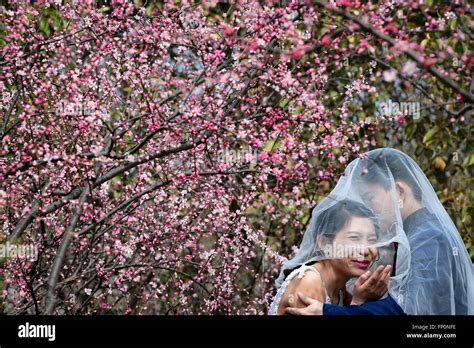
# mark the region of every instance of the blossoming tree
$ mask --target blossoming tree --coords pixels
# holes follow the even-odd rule
[[[294,253],[309,219],[309,208],[331,189],[347,162],[375,146],[405,146],[406,152],[417,153],[441,185],[453,173],[463,180],[455,189],[462,190],[467,169],[474,161],[467,153],[467,118],[472,109],[472,22],[470,6],[438,4],[432,1],[383,1],[374,4],[357,1],[179,1],[42,1],[11,1],[0,9],[0,88],[2,92],[0,128],[0,214],[2,242],[35,245],[39,257],[9,257],[1,259],[2,309],[4,313],[79,314],[106,313],[133,314],[161,313],[243,314],[264,313],[274,292],[273,281],[283,260]],[[423,116],[415,117],[401,107],[402,101],[422,108]],[[389,99],[398,108],[384,113],[379,107]],[[467,198],[460,199],[451,209],[464,210]],[[450,192],[441,193],[448,204]],[[463,212],[457,221],[466,224]]]

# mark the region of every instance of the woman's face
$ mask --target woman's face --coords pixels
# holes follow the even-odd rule
[[[338,255],[342,258],[338,258],[330,260],[334,268],[350,277],[358,277],[367,271],[373,264],[377,255],[377,249],[373,246],[376,242],[377,237],[374,226],[370,219],[362,217],[352,217],[348,223],[337,233],[333,241],[333,250],[339,250],[342,254]]]

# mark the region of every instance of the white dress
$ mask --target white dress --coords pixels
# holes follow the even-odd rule
[[[299,279],[302,279],[304,275],[307,270],[312,271],[320,275],[319,271],[315,268],[311,266],[306,265],[302,265],[294,270],[287,276],[282,285],[278,290],[272,303],[269,311],[269,315],[277,315],[278,308],[281,300],[289,284],[297,275]],[[332,304],[331,300],[327,293],[324,282],[322,283],[325,295],[325,303]],[[339,293],[339,305],[343,306],[344,299],[344,295],[341,289]]]

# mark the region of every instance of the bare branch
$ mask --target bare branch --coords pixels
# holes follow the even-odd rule
[[[85,201],[90,191],[90,187],[88,185],[82,189],[81,195],[78,204],[72,217],[69,225],[64,234],[63,239],[54,260],[50,276],[48,280],[48,289],[46,303],[46,314],[51,315],[56,307],[56,286],[58,279],[60,271],[62,267],[65,256],[70,243],[74,235],[74,230],[77,223],[82,213],[82,208]]]

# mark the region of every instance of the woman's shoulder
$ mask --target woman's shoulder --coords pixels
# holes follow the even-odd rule
[[[317,269],[312,270],[312,266],[304,265],[294,270],[293,270],[286,280],[287,284],[284,287],[284,292],[281,296],[278,305],[277,314],[284,314],[284,309],[289,306],[292,307],[305,307],[298,298],[297,293],[299,292],[310,297],[324,302],[324,290],[321,277]]]
[[[296,291],[302,292],[307,295],[315,295],[320,293],[323,288],[321,276],[318,270],[313,266],[307,266],[303,265],[302,268],[295,270],[299,272],[298,273],[291,282],[293,286],[293,290]]]

